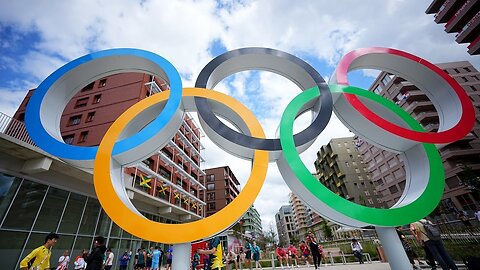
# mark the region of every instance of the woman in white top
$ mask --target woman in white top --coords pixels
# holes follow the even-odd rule
[[[358,259],[360,264],[363,264],[363,249],[360,243],[354,238],[353,238],[351,243],[351,247],[355,257]]]

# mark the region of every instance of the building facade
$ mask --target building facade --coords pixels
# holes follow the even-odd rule
[[[298,242],[298,235],[296,229],[295,222],[293,214],[293,208],[289,205],[281,206],[279,210],[275,216],[277,231],[280,245],[285,246],[289,245],[292,243]]]
[[[131,235],[113,223],[101,208],[94,191],[92,174],[64,163],[33,145],[25,131],[23,122],[26,105],[34,90],[30,90],[15,115],[13,120],[2,114],[0,148],[2,187],[0,191],[0,236],[4,245],[2,249],[4,255],[8,254],[8,260],[4,261],[2,269],[17,269],[20,259],[35,247],[42,244],[44,236],[50,232],[56,232],[60,234],[61,239],[53,250],[51,266],[65,250],[70,250],[73,257],[77,256],[82,249],[91,249],[94,235],[104,235],[107,240],[107,246],[112,248],[117,257],[120,252],[163,243],[152,243]],[[136,165],[124,168],[123,178],[126,191],[135,207],[148,219],[165,223],[180,223],[204,218],[206,204],[200,194],[204,193],[205,187],[203,181],[204,172],[200,169],[201,155],[200,133],[193,120],[186,115],[179,131],[175,136],[163,149]],[[169,88],[162,79],[143,74],[126,73],[109,76],[95,81],[87,85],[77,93],[66,107],[61,119],[61,134],[66,143],[85,146],[98,145],[105,132],[114,120],[131,105],[148,96]],[[73,269],[73,259],[69,266]]]
[[[310,208],[303,203],[300,199],[295,193],[291,192],[289,195],[289,203],[292,208],[292,212],[299,241],[305,240],[308,232],[312,232],[316,238],[321,241],[325,239],[323,225],[324,227],[324,219]]]
[[[260,215],[253,205],[248,209],[248,210],[243,216],[241,220],[243,220],[243,226],[242,224],[243,232],[249,232],[252,237],[252,238],[257,239],[262,236],[263,236],[263,232],[262,223]]]
[[[376,190],[365,163],[357,148],[353,137],[348,137],[344,138],[336,138],[331,140],[328,144],[321,147],[320,151],[317,152],[317,158],[315,162],[316,176],[322,184],[338,195],[346,199],[365,206],[379,208],[384,206]]]
[[[468,61],[458,62],[441,64],[437,65],[455,79],[467,92],[475,108],[476,114],[476,121],[474,129],[462,139],[443,146],[439,149],[445,170],[445,189],[442,201],[438,209],[442,213],[447,214],[456,209],[461,210],[473,210],[479,207],[479,197],[471,191],[466,183],[467,178],[480,176],[480,109],[480,74]],[[434,132],[438,130],[439,124],[439,119],[435,108],[426,95],[414,85],[395,75],[382,72],[373,83],[369,90],[392,100],[408,112],[428,131]],[[358,139],[357,146],[364,159],[377,190],[381,195],[383,201],[390,207],[400,198],[405,186],[405,170],[401,156],[382,150]]]
[[[445,31],[448,33],[458,33],[455,35],[457,43],[470,43],[468,46],[468,53],[472,55],[480,54],[480,2],[476,0],[434,0],[426,10],[426,14],[434,14],[434,20],[437,24],[441,24],[445,23]]]
[[[222,167],[205,169],[205,173],[206,193],[205,199],[206,205],[206,216],[212,215],[222,209],[238,196],[240,189],[240,184],[236,177],[228,166],[224,166]]]

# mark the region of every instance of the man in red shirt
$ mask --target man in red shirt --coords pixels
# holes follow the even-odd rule
[[[293,261],[296,263],[294,264],[298,266],[297,260],[297,256],[298,252],[296,247],[294,245],[290,244],[287,249],[288,259],[291,266],[293,267],[294,265]]]
[[[284,269],[283,267],[283,263],[284,261],[288,268],[289,266],[287,260],[287,254],[285,250],[279,245],[275,244],[276,248],[276,250],[275,252],[278,260],[279,260],[281,268]]]

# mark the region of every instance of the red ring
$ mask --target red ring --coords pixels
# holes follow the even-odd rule
[[[347,75],[351,63],[358,58],[365,55],[375,53],[383,53],[390,54],[406,58],[410,60],[418,63],[428,68],[443,78],[454,91],[457,95],[462,106],[462,116],[455,126],[447,130],[439,132],[421,132],[410,130],[389,122],[380,116],[374,113],[359,100],[356,95],[348,94],[344,94],[347,100],[359,113],[379,127],[398,136],[418,142],[442,144],[452,142],[460,139],[467,135],[473,128],[475,121],[475,113],[474,108],[465,90],[449,75],[435,65],[417,56],[396,49],[377,47],[366,48],[358,49],[350,52],[341,59],[336,71],[337,84],[349,85]]]

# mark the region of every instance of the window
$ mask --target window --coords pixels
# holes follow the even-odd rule
[[[360,175],[358,175],[358,180],[364,180],[362,176]]]
[[[369,204],[373,204],[373,200],[372,199],[368,199]]]
[[[67,135],[62,137],[63,141],[67,144],[73,144],[74,136],[74,134],[70,134],[72,135]]]
[[[353,166],[357,166],[357,165],[356,161],[353,161],[352,164]]]
[[[386,85],[390,82],[393,75],[388,74],[382,79],[382,83],[385,85]]]
[[[93,82],[84,87],[81,91],[85,91],[92,90],[94,86],[94,83],[96,82]]]
[[[212,182],[216,179],[215,178],[214,174],[209,174],[211,175],[207,175],[207,182]]]
[[[215,204],[216,203],[208,203],[207,206],[207,210],[215,210],[216,209]]]
[[[107,79],[101,79],[99,83],[99,86],[97,87],[101,88],[106,86],[106,83]]]
[[[86,98],[82,98],[77,100],[75,104],[75,108],[78,108],[87,106],[88,100],[89,99],[87,96]]]
[[[379,94],[382,92],[382,88],[379,84],[374,90],[374,93]]]
[[[345,163],[346,167],[350,167],[350,165],[348,161],[346,162]]]
[[[357,173],[361,173],[360,172],[359,168],[355,168],[355,172]]]
[[[78,115],[70,117],[68,125],[69,124],[70,126],[74,125],[76,125],[80,124],[81,120],[81,115]]]
[[[81,132],[79,139],[79,141],[77,142],[81,143],[85,142],[87,140],[88,136],[88,131],[85,131]]]
[[[96,104],[100,102],[101,100],[101,94],[97,94],[99,95],[95,95],[93,100],[93,104]]]
[[[364,192],[366,196],[370,196],[370,194],[368,190],[365,190]]]
[[[93,120],[95,116],[95,112],[89,112],[87,115],[86,122],[90,122],[93,121]]]
[[[211,193],[207,193],[207,200],[215,200],[215,192],[209,192]]]
[[[214,183],[210,183],[208,184],[207,185],[207,190],[214,190],[215,188],[215,184]]]

